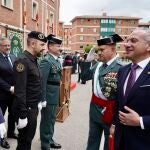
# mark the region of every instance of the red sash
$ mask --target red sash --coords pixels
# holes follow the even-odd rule
[[[113,116],[114,112],[113,113],[115,105],[115,100],[105,100],[100,98],[96,96],[95,95],[93,92],[91,103],[95,104],[102,107],[106,107],[106,111],[105,109],[103,116],[102,117],[103,122],[107,124],[107,125],[111,125],[112,123]]]

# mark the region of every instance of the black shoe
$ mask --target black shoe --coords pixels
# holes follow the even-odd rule
[[[48,147],[41,147],[41,150],[50,150],[50,148]]]
[[[53,142],[55,143],[50,144],[50,148],[59,149],[61,148],[61,145],[57,143]]]
[[[1,141],[1,147],[6,148],[4,149],[9,149],[10,147],[9,143],[6,141],[6,138],[2,138]]]
[[[8,133],[7,138],[18,139],[18,135],[16,134],[9,134]]]

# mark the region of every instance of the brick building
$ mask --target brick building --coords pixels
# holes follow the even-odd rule
[[[146,23],[141,23],[143,22],[139,23],[139,25],[137,26],[144,28],[149,28],[150,30],[150,21]]]
[[[69,51],[71,50],[71,43],[72,29],[72,25],[64,25],[64,29],[63,42],[63,49]]]
[[[97,39],[101,38],[99,37],[104,37],[112,34],[117,33],[125,39],[138,25],[139,21],[142,18],[136,17],[117,16],[107,16],[106,12],[105,14],[104,12],[102,16],[77,16],[71,20],[72,24],[72,41],[71,46],[72,50],[84,51],[83,50],[85,45],[86,46],[88,44],[92,45],[96,45]],[[122,45],[118,43],[117,48],[117,50],[122,57],[124,49]]]
[[[7,37],[11,40],[12,50],[17,56],[18,51],[23,49],[26,48],[26,39],[27,33],[33,30],[41,31],[42,32],[46,35],[53,33],[57,35],[58,35],[59,16],[59,12],[60,0],[0,0],[0,36],[5,36]]]

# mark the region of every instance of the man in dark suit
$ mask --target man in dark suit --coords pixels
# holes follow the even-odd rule
[[[9,54],[10,50],[10,41],[6,38],[0,38],[0,106],[2,110],[3,114],[4,115],[6,111],[7,107],[8,109],[8,126],[7,137],[10,138],[17,138],[17,137],[14,132],[15,128],[15,122],[14,118],[12,114],[12,105],[14,98],[14,83],[13,68],[13,64],[15,60],[15,56]]]
[[[143,29],[137,28],[139,29],[134,30],[128,38],[125,44],[126,55],[128,59],[132,60],[132,63],[128,65],[123,67],[119,70],[118,75],[117,105],[117,109],[114,121],[115,126],[111,126],[111,134],[113,134],[113,127],[115,130],[114,138],[115,140],[115,150],[150,150],[150,93],[150,30]]]
[[[57,107],[59,103],[60,90],[61,70],[62,70],[60,62],[59,63],[58,58],[60,55],[60,51],[62,40],[53,35],[50,34],[47,38],[48,42],[48,53],[45,57],[41,62],[40,64],[40,68],[42,73],[42,99],[43,103],[48,104],[42,109],[41,114],[40,133],[41,145],[41,149],[44,150],[50,150],[50,148],[60,149],[61,147],[61,145],[55,142],[54,142],[53,138],[55,121],[56,119],[56,113]]]
[[[118,70],[122,65],[120,62],[116,53],[116,44],[117,42],[121,42],[123,40],[119,35],[115,34],[105,38],[100,39],[97,41],[98,45],[98,51],[99,57],[102,62],[100,62],[96,64],[90,69],[89,69],[82,74],[81,78],[85,80],[93,79],[93,94],[91,99],[90,110],[89,131],[89,135],[88,139],[87,148],[86,150],[99,150],[102,135],[103,131],[105,136],[104,150],[108,150],[108,146],[109,128],[111,123],[113,111],[114,102],[116,98],[116,93],[115,86],[112,86],[111,87],[112,82],[114,85],[116,84],[116,75],[118,71]],[[106,80],[106,78],[110,78],[110,81]]]

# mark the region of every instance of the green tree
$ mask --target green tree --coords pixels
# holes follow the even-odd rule
[[[84,52],[86,53],[90,53],[89,52],[93,46],[94,45],[91,45],[87,44],[84,48]]]

